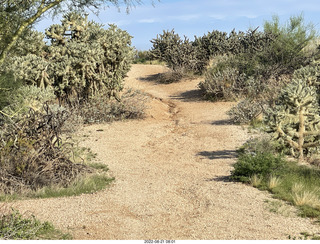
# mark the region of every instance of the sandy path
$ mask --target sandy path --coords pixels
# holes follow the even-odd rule
[[[151,95],[147,120],[119,122],[110,124],[87,126],[81,133],[89,137],[82,143],[98,154],[98,160],[108,164],[111,174],[117,178],[111,187],[98,193],[66,198],[18,201],[13,205],[22,211],[30,211],[42,220],[49,220],[58,227],[72,233],[75,239],[282,239],[287,239],[289,235],[298,236],[300,232],[319,233],[319,226],[312,225],[310,220],[297,217],[293,215],[286,217],[278,213],[273,213],[268,210],[265,201],[272,198],[266,193],[242,184],[226,181],[226,177],[230,175],[231,166],[235,161],[235,150],[249,137],[241,127],[228,124],[225,112],[233,105],[229,103],[212,103],[197,100],[196,87],[199,81],[188,81],[167,85],[160,85],[146,79],[151,75],[165,71],[163,66],[134,65],[127,79],[127,86],[140,89]]]

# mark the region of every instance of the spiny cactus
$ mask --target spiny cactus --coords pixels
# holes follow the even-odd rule
[[[49,77],[48,70],[49,62],[42,57],[34,54],[27,54],[29,55],[18,57],[13,57],[11,60],[12,62],[8,69],[12,71],[14,75],[18,80],[22,80],[27,85],[35,85],[41,88],[45,88],[50,85],[51,85],[52,81],[51,82]]]
[[[166,62],[171,69],[175,72],[183,74],[191,71],[195,73],[202,73],[208,63],[209,59],[207,59],[205,55],[202,55],[203,51],[196,46],[187,38],[182,39],[174,30],[169,31],[163,31],[163,34],[157,35],[157,37],[150,42],[154,45],[150,51],[151,56],[155,59],[158,59]]]
[[[26,55],[14,58],[12,63],[8,67],[8,71],[12,71],[17,79],[21,80],[28,85],[36,85],[41,87],[54,86],[56,95],[62,100],[72,101],[75,97],[80,100],[89,98],[102,91],[110,96],[117,96],[118,92],[123,89],[123,80],[126,74],[130,69],[134,53],[131,44],[131,37],[127,32],[120,29],[114,25],[110,25],[108,29],[104,29],[102,25],[89,20],[76,13],[69,13],[63,17],[61,24],[55,24],[46,30],[46,37],[51,40],[51,45],[45,46],[40,46],[41,52]]]
[[[133,60],[133,49],[131,46],[131,37],[126,31],[122,31],[114,25],[110,25],[108,30],[103,29],[101,25],[94,22],[89,22],[86,18],[74,13],[65,15],[61,25],[54,25],[46,31],[46,36],[52,40],[52,44],[49,48],[50,55],[49,59],[52,65],[50,67],[58,94],[61,96],[69,96],[74,94],[80,97],[90,97],[102,90],[106,90],[110,96],[116,96],[117,92],[121,91],[123,87],[123,80],[126,74],[130,70],[130,65]]]
[[[208,59],[214,56],[227,54],[231,54],[235,55],[241,53],[246,53],[261,52],[265,48],[272,42],[275,37],[275,35],[258,31],[258,27],[254,30],[249,29],[246,33],[241,31],[237,32],[233,29],[228,35],[226,32],[222,32],[215,30],[201,37],[195,37],[195,42],[194,40],[193,45],[199,47],[204,50],[206,54]]]
[[[269,126],[274,135],[274,138],[283,144],[289,145],[292,155],[299,158],[299,160],[303,160],[305,154],[312,148],[316,148],[320,146],[320,125],[319,106],[317,100],[316,88],[308,86],[306,80],[296,79],[284,88],[278,100],[278,103],[275,109],[271,114],[268,119]]]
[[[319,89],[320,85],[320,67],[318,63],[316,62],[314,62],[309,65],[301,68],[295,71],[293,75],[293,79],[302,79],[306,81],[309,86],[314,86]]]

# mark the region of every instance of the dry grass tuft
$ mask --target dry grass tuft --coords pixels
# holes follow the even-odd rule
[[[268,188],[271,190],[277,187],[281,184],[281,181],[279,177],[274,176],[270,176],[269,180],[267,184],[268,184]]]
[[[307,205],[316,208],[320,208],[320,201],[318,196],[317,191],[311,191],[305,190],[304,186],[300,183],[295,183],[292,187],[292,196],[294,204],[298,206],[302,206]]]
[[[261,185],[263,178],[262,176],[259,176],[255,174],[254,175],[250,177],[250,184],[254,187],[259,187]]]

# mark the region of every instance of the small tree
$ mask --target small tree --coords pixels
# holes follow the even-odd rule
[[[78,11],[83,12],[87,8],[93,7],[94,9],[98,10],[98,8],[112,4],[117,6],[121,3],[127,4],[127,12],[134,3],[141,3],[141,0],[124,0],[120,1],[116,0],[1,0],[0,5],[0,65],[2,65],[9,52],[16,44],[18,40],[25,32],[29,28],[43,17],[48,12],[54,16],[69,11]]]
[[[292,73],[296,69],[309,63],[312,57],[307,54],[304,49],[316,36],[316,32],[313,25],[311,23],[306,25],[304,22],[303,14],[298,16],[292,16],[286,24],[282,25],[280,24],[279,17],[274,16],[272,21],[264,23],[264,33],[271,33],[277,36],[272,43],[269,48],[260,57],[262,62],[273,65],[274,69],[273,73],[277,73],[281,74],[286,73]]]

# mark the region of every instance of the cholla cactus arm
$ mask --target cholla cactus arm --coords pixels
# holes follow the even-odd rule
[[[276,107],[272,117],[269,117],[269,125],[275,136],[275,139],[283,139],[291,148],[291,153],[295,156],[298,151],[299,160],[303,160],[304,156],[304,149],[308,149],[314,147],[318,147],[320,143],[319,138],[320,133],[319,126],[320,121],[319,110],[317,99],[316,89],[313,87],[309,87],[306,81],[300,80],[294,80],[285,88],[283,90],[278,100],[279,105]]]

